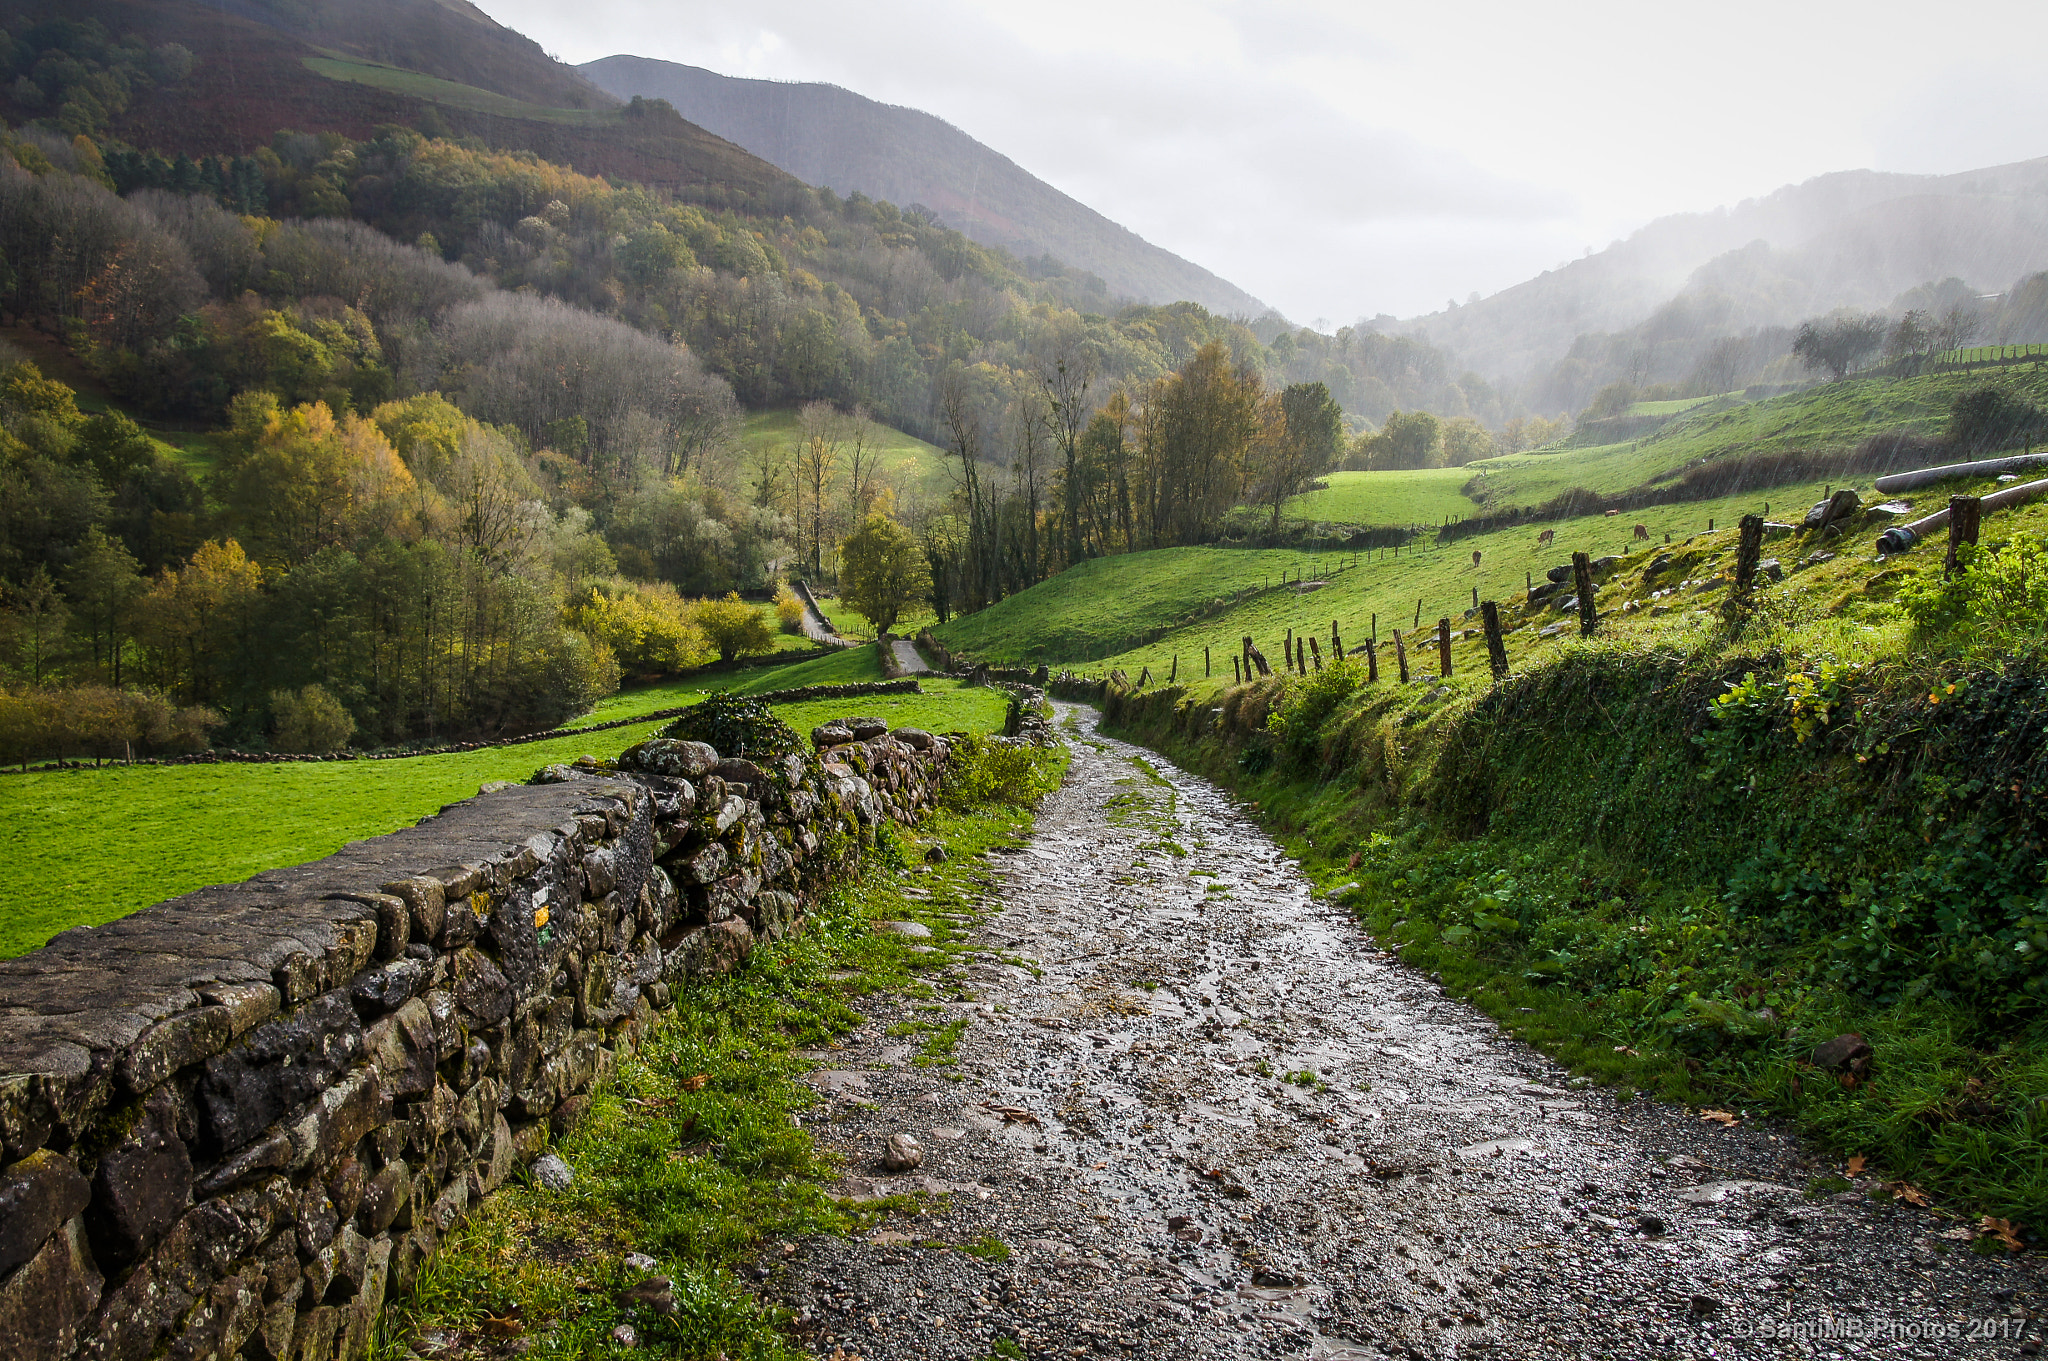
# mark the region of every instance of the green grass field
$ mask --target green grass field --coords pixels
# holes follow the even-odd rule
[[[659,722],[478,752],[382,761],[115,767],[0,776],[0,859],[11,871],[0,883],[0,957],[18,956],[70,926],[101,923],[200,887],[242,879],[268,868],[316,860],[351,842],[404,827],[494,780],[524,780],[540,766],[590,754],[607,758],[652,734]],[[1003,692],[928,679],[924,694],[810,701],[777,708],[802,733],[828,718],[856,713],[878,714],[895,726],[986,732],[1000,727],[1007,706]],[[622,693],[601,705],[585,721],[609,721],[691,702],[713,689],[729,687],[751,693],[804,685],[881,679],[872,647],[808,662],[719,674]]]
[[[1733,455],[1809,449],[1848,449],[1876,431],[1902,430],[1934,436],[1944,428],[1955,397],[1994,380],[2037,402],[2048,400],[2048,375],[2016,373],[1993,380],[1978,373],[1924,375],[1920,377],[1853,379],[1722,410],[1681,417],[1640,440],[1555,453],[1506,455],[1471,464],[1469,472],[1485,474],[1490,503],[1497,506],[1535,505],[1575,486],[1610,493],[1629,489],[1699,462]]]
[[[1282,506],[1284,519],[1367,525],[1394,525],[1435,524],[1472,515],[1478,507],[1461,490],[1474,474],[1463,467],[1369,472],[1338,472],[1327,475],[1327,488],[1292,497]]]
[[[952,484],[946,470],[946,455],[935,446],[891,427],[876,425],[881,438],[881,472],[896,494],[899,505],[910,499],[934,500],[951,494]],[[750,456],[765,447],[778,447],[785,453],[793,449],[797,441],[797,412],[792,409],[758,411],[747,416],[741,440]]]
[[[344,57],[307,57],[303,63],[312,73],[332,80],[355,83],[483,113],[500,116],[597,127],[620,121],[617,109],[596,110],[558,109],[531,104],[486,90],[395,67]]]
[[[1709,402],[1719,400],[1720,396],[1734,394],[1721,394],[1659,401],[1638,401],[1631,404],[1624,414],[1633,416],[1654,415],[1677,415]]]
[[[1738,518],[1768,508],[1773,519],[1796,522],[1820,495],[1823,484],[1813,483],[1611,517],[1593,516],[1498,531],[1449,544],[1361,554],[1188,547],[1096,560],[935,632],[949,647],[992,660],[1075,664],[1094,674],[1119,666],[1134,678],[1148,666],[1156,679],[1166,676],[1178,655],[1181,680],[1202,677],[1202,648],[1211,647],[1213,675],[1230,680],[1230,659],[1247,633],[1276,666],[1288,630],[1310,633],[1327,649],[1331,621],[1336,620],[1348,649],[1367,638],[1376,613],[1383,662],[1392,673],[1391,631],[1412,629],[1418,613],[1426,630],[1446,616],[1459,631],[1478,627],[1464,617],[1476,588],[1481,598],[1502,601],[1510,662],[1557,641],[1538,639],[1536,627],[1562,617],[1550,612],[1516,630],[1528,578],[1542,585],[1546,568],[1568,564],[1573,551],[1625,556],[1635,565],[1665,549],[1665,533],[1678,543],[1715,525],[1710,541],[1731,553]],[[1271,586],[1243,602],[1146,641],[1164,624],[1193,615],[1235,586],[1279,581],[1281,573],[1326,583],[1316,590]],[[1475,637],[1453,644],[1455,668],[1484,670],[1483,642]],[[1844,562],[1868,573],[1871,544],[1861,537],[1835,547]],[[1427,656],[1411,647],[1411,662],[1418,672],[1436,670],[1433,635]],[[1915,496],[1931,508],[1944,503],[1952,488],[1944,487]],[[1631,541],[1632,525],[1640,520],[1653,534],[1647,549]],[[1539,528],[1555,529],[1555,542],[1538,549]],[[1691,612],[1679,611],[1670,626],[1684,626]]]

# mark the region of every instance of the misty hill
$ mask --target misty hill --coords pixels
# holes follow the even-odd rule
[[[1927,282],[1956,276],[1983,292],[2001,292],[2026,274],[2048,267],[2048,157],[1992,168],[1942,176],[1853,171],[1824,175],[1738,206],[1658,219],[1624,241],[1472,304],[1413,319],[1399,328],[1455,350],[1463,362],[1493,378],[1514,382],[1535,379],[1564,357],[1581,335],[1634,328],[1679,296],[1709,303],[1717,327],[1728,333],[1751,327],[1788,325],[1838,307],[1876,308]]]
[[[785,172],[663,109],[630,109],[527,39],[464,0],[19,0],[0,6],[9,33],[52,36],[50,21],[96,21],[114,40],[133,34],[149,45],[178,44],[194,56],[188,76],[139,89],[110,124],[113,135],[138,147],[193,154],[250,154],[284,129],[368,138],[380,124],[402,123],[437,135],[474,136],[493,148],[528,151],[588,174],[608,174],[721,200],[772,204],[776,193],[798,188]],[[52,112],[20,101],[21,90],[0,89],[0,115],[14,125]],[[62,43],[93,44],[83,33]]]
[[[623,99],[635,95],[666,100],[686,117],[809,183],[907,206],[921,203],[971,239],[1007,250],[1024,260],[1047,255],[1101,277],[1116,294],[1147,302],[1195,301],[1217,313],[1258,316],[1267,306],[1214,274],[1140,237],[1035,177],[1014,162],[935,116],[914,109],[887,105],[832,85],[733,78],[691,66],[619,54],[580,67],[596,85]]]

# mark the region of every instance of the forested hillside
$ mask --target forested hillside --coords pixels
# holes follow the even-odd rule
[[[686,118],[744,147],[810,184],[893,202],[930,213],[979,242],[1009,251],[1034,271],[1057,269],[1060,262],[1100,277],[1108,297],[1158,304],[1188,299],[1221,314],[1254,317],[1269,310],[1244,290],[1140,237],[1033,176],[1006,157],[929,113],[884,104],[832,85],[733,78],[688,65],[618,54],[579,67],[595,84],[617,96],[667,100]]]

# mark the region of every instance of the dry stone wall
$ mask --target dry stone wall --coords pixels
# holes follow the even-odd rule
[[[787,755],[771,770],[691,742],[651,741],[629,752],[631,770],[551,767],[538,784],[491,789],[393,835],[353,844],[327,859],[188,894],[102,927],[75,929],[0,967],[0,1346],[8,1358],[236,1358],[319,1361],[365,1355],[387,1292],[403,1289],[473,1207],[587,1109],[589,1091],[693,978],[734,968],[756,941],[794,931],[818,888],[852,861],[880,822],[916,823],[933,804],[951,756],[945,740],[864,720],[816,759]]]

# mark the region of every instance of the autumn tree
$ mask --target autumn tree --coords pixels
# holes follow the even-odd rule
[[[758,655],[774,650],[775,638],[759,610],[732,591],[724,598],[701,601],[696,608],[696,624],[722,661],[730,662],[743,655]]]
[[[891,630],[908,602],[926,597],[933,587],[923,544],[887,515],[870,515],[841,545],[841,596],[881,633]]]
[[[1343,441],[1342,411],[1322,382],[1292,384],[1283,390],[1267,416],[1261,442],[1260,486],[1264,501],[1272,507],[1271,530],[1277,534],[1284,500],[1304,489],[1311,480],[1332,469]]]

